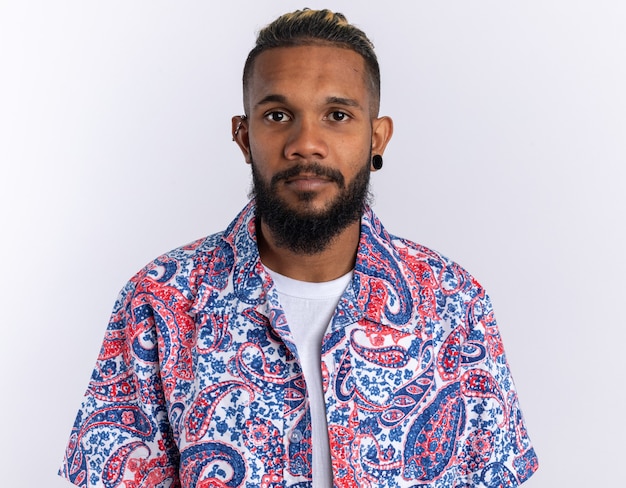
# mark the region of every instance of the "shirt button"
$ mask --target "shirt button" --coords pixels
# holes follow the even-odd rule
[[[302,440],[303,436],[301,431],[297,429],[294,429],[291,433],[289,439],[290,437],[290,441],[294,443],[298,443]]]

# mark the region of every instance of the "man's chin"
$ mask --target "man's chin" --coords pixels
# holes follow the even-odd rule
[[[305,218],[323,217],[328,214],[336,202],[328,202],[324,203],[319,201],[319,196],[314,193],[309,193],[298,195],[298,201],[294,203],[289,203],[281,200],[282,207],[297,216]]]

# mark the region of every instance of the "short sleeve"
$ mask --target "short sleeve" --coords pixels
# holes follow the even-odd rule
[[[461,332],[457,343],[461,346],[459,356],[460,364],[459,373],[460,391],[466,402],[466,414],[465,431],[457,451],[457,464],[461,477],[465,477],[468,487],[515,486],[525,482],[538,468],[537,457],[528,436],[515,387],[490,300],[482,288],[478,288],[467,308],[467,329]]]
[[[176,488],[180,486],[178,479],[178,454],[169,424],[159,365],[159,339],[155,322],[155,314],[148,294],[137,289],[140,278],[136,277],[125,286],[116,301],[100,352],[86,393],[74,424],[59,475],[80,487],[125,487]]]

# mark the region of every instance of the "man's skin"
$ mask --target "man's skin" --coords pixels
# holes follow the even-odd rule
[[[274,174],[299,163],[306,165],[315,162],[342,172],[346,188],[361,169],[371,166],[371,155],[383,153],[393,131],[392,119],[377,116],[363,57],[352,50],[328,45],[311,45],[270,49],[260,54],[256,60],[246,95],[246,118],[235,116],[232,120],[233,137],[239,146],[248,164],[254,164],[262,179],[268,184]],[[261,260],[269,268],[279,273],[301,281],[320,282],[332,280],[346,274],[353,268],[360,234],[360,221],[355,221],[342,230],[324,250],[314,254],[303,254],[278,246],[270,228],[263,221],[256,227]],[[304,215],[320,213],[341,197],[341,188],[334,181],[305,172],[279,182],[276,190],[283,202]],[[302,198],[303,192],[308,192],[309,198]]]

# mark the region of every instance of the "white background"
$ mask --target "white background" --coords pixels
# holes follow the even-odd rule
[[[620,486],[623,481],[625,392],[624,357],[625,298],[626,54],[626,5],[620,1],[355,1],[308,1],[308,6],[339,9],[371,36],[379,55],[383,77],[382,112],[394,117],[396,130],[386,154],[384,169],[373,176],[377,212],[389,230],[437,249],[469,269],[484,284],[492,297],[531,436],[540,457],[540,470],[525,486],[531,488]],[[67,486],[55,474],[99,349],[113,301],[126,280],[152,258],[174,247],[223,228],[245,203],[249,184],[248,169],[230,137],[230,115],[242,113],[240,79],[243,62],[258,29],[282,13],[307,5],[291,1],[184,1],[0,0],[0,207],[1,227],[0,352],[2,440],[0,486],[37,488]]]

